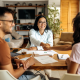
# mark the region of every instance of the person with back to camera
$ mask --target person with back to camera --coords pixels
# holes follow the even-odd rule
[[[74,33],[73,36],[74,42],[72,46],[72,51],[70,56],[71,57],[66,60],[66,61],[68,68],[67,72],[69,73],[76,74],[80,74],[80,14],[78,12],[77,16],[73,19],[73,29]]]
[[[72,50],[72,45],[61,45],[59,46],[55,46],[47,48],[45,49],[47,50],[51,50],[49,49],[53,50],[51,49],[55,50],[59,50],[63,51],[68,50]],[[79,12],[74,19],[79,16],[80,16],[80,12]],[[74,23],[74,20],[73,21]],[[73,26],[73,28],[74,28],[74,27]]]
[[[0,70],[8,70],[14,77],[19,79],[20,80],[25,80],[26,79],[27,80],[27,75],[31,75],[32,73],[30,71],[26,71],[27,69],[35,63],[34,58],[35,57],[30,57],[29,59],[25,61],[17,59],[11,57],[10,53],[10,49],[6,41],[2,39],[4,38],[3,37],[7,34],[10,34],[12,31],[12,27],[15,26],[13,18],[13,11],[12,10],[5,7],[0,7]],[[15,62],[17,66],[17,69],[14,69],[12,63],[13,62]],[[23,66],[21,67],[18,65],[23,64]],[[28,78],[32,78],[30,77],[28,76]],[[25,73],[25,74],[22,73],[26,72]]]
[[[37,17],[34,24],[33,29],[30,30],[29,35],[31,44],[29,50],[44,50],[44,47],[49,47],[53,46],[53,34],[48,25],[47,20],[43,15],[41,15]]]

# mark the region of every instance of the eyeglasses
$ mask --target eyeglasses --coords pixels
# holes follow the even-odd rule
[[[40,20],[39,24],[45,24],[46,26],[46,22],[41,22]]]
[[[0,20],[1,21],[7,21],[11,23],[14,23],[14,20]]]

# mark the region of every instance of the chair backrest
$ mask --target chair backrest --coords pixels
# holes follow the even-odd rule
[[[0,70],[0,80],[19,80],[17,79],[7,70]]]
[[[3,37],[5,38],[3,39],[10,38],[10,42],[12,39],[12,38],[11,34],[7,34]]]
[[[68,41],[73,42],[73,32],[62,32],[61,34],[60,41]]]
[[[60,80],[80,80],[80,75],[76,74],[73,74],[65,73],[61,78]]]

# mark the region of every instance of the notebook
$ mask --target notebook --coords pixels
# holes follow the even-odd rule
[[[60,59],[65,60],[70,57],[69,56],[68,54],[57,54],[59,60]]]

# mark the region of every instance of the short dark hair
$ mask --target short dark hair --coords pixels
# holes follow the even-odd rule
[[[38,22],[40,18],[45,18],[46,20],[47,25],[46,26],[45,30],[50,30],[50,28],[49,28],[47,20],[45,16],[41,15],[37,17],[35,21],[33,29],[37,31],[39,31],[39,29],[37,25]]]
[[[79,42],[80,42],[80,14],[79,12],[73,20],[73,24],[74,32],[73,37],[74,41],[73,45]]]
[[[0,7],[0,17],[3,17],[5,13],[11,13],[13,16],[13,13],[14,11],[6,7]]]

